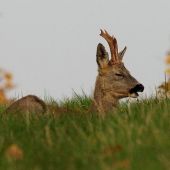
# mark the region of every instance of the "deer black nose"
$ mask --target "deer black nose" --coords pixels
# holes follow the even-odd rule
[[[131,94],[135,92],[143,92],[144,90],[144,86],[141,84],[136,85],[134,88],[133,87],[130,91]]]

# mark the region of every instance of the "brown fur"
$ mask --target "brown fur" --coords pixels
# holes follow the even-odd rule
[[[19,113],[23,114],[27,112],[31,113],[35,114],[33,113],[41,115],[47,112],[47,106],[45,102],[36,96],[34,95],[29,95],[27,96],[26,96],[16,101],[5,110],[5,114],[9,113],[9,112],[14,114]]]
[[[130,93],[130,90],[134,88],[135,86],[139,85],[139,83],[135,78],[131,76],[130,72],[126,69],[123,62],[122,61],[123,56],[126,50],[126,46],[125,48],[122,52],[118,53],[118,56],[117,56],[119,60],[116,64],[112,64],[111,60],[109,60],[109,56],[105,49],[105,47],[101,44],[99,44],[97,48],[97,52],[96,59],[98,66],[98,75],[96,81],[94,93],[94,97],[92,105],[89,111],[85,113],[92,112],[97,112],[104,113],[112,111],[116,108],[119,99],[126,97],[132,97],[136,98],[137,96],[137,92],[141,91],[145,88],[139,90],[134,93]],[[57,107],[59,106],[54,106],[46,105],[44,101],[33,95],[28,95],[15,102],[5,110],[5,113],[24,113],[28,111],[31,113],[35,113],[40,115],[45,114],[66,113],[69,111],[80,113],[82,111],[77,111],[65,108]]]

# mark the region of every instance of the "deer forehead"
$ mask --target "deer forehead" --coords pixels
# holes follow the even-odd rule
[[[116,74],[117,72],[117,74],[121,73],[122,74],[127,74],[128,72],[128,71],[125,67],[123,62],[118,63],[120,64],[109,65],[106,67],[101,69],[100,67],[98,70],[99,74],[102,76],[110,74]]]
[[[120,74],[129,74],[129,72],[125,67],[123,62],[119,62],[121,63],[113,65],[110,67],[110,72]]]
[[[123,73],[121,74],[125,73],[124,74],[130,73],[129,72],[124,65],[124,63],[120,62],[122,63],[111,66],[111,71],[117,73]]]

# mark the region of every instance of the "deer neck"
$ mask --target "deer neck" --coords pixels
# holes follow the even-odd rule
[[[119,99],[115,98],[110,92],[111,91],[107,91],[106,85],[106,81],[104,77],[98,76],[96,80],[95,88],[94,93],[94,97],[92,105],[90,110],[93,111],[102,112],[100,113],[105,113],[109,111],[115,110],[117,106],[117,104]]]

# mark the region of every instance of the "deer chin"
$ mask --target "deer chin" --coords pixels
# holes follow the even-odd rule
[[[136,98],[140,95],[136,92],[133,93],[129,94],[129,97]]]

